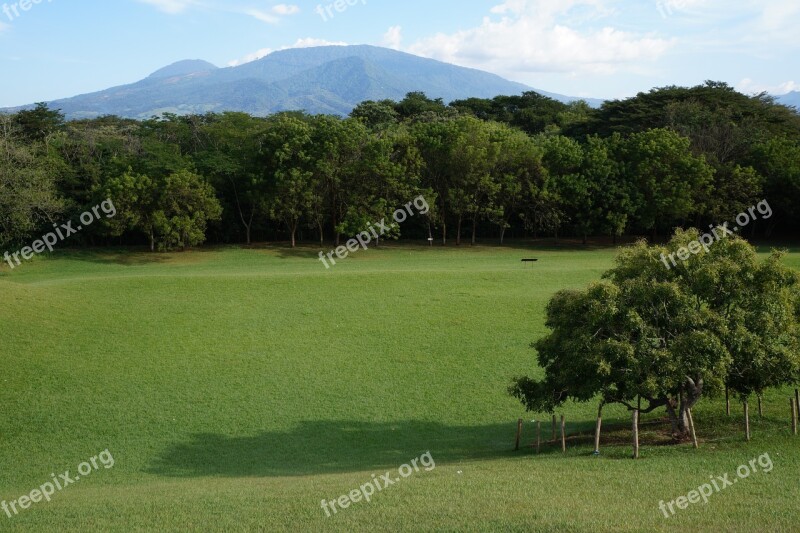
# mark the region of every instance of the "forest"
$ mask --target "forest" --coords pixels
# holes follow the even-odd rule
[[[612,240],[639,235],[659,240],[677,227],[701,227],[732,220],[738,213],[766,199],[776,215],[749,225],[746,238],[783,239],[795,235],[800,225],[800,114],[764,94],[748,96],[723,83],[708,82],[695,88],[663,87],[593,109],[581,101],[566,105],[536,93],[445,102],[412,92],[401,101],[365,101],[346,117],[287,112],[260,118],[237,112],[185,116],[165,115],[141,122],[112,116],[67,122],[59,111],[40,103],[33,109],[0,116],[0,246],[28,242],[56,223],[75,219],[81,212],[110,199],[118,212],[73,237],[73,244],[91,246],[147,246],[152,250],[184,249],[206,242],[216,244],[270,241],[339,243],[422,194],[432,210],[399,228],[392,238],[433,239],[443,245],[535,237]]]

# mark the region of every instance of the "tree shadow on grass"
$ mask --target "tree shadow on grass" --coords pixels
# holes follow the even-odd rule
[[[64,251],[54,256],[55,258],[86,262],[107,265],[130,266],[141,266],[168,262],[170,258],[169,254],[151,252],[143,248],[137,249],[91,249],[79,250],[73,249]]]
[[[398,467],[429,451],[437,463],[443,464],[526,456],[535,446],[535,434],[531,423],[524,426],[520,452],[514,452],[516,423],[475,426],[451,426],[433,422],[407,421],[392,423],[378,423],[358,421],[306,421],[287,432],[265,432],[251,436],[231,436],[209,433],[191,435],[189,440],[173,444],[152,461],[147,473],[168,477],[266,477],[314,475],[372,470],[377,472]],[[579,448],[590,456],[594,446],[593,423],[586,421],[568,428],[567,447],[571,450]],[[675,445],[665,430],[664,420],[642,422],[642,445],[653,446]],[[630,447],[630,427],[622,421],[610,421],[603,433],[603,447]],[[542,424],[541,456],[562,456],[560,437],[552,441],[549,424]]]
[[[300,423],[295,429],[285,432],[266,432],[252,436],[228,436],[217,434],[195,434],[187,441],[174,444],[153,461],[146,472],[169,477],[200,477],[207,476],[240,477],[298,476],[397,468],[429,450],[436,461],[447,462],[508,457],[513,455],[515,424],[475,426],[449,426],[437,423],[413,421],[390,423],[316,421]]]

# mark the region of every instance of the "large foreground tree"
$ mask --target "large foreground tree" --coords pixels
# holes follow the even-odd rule
[[[765,261],[758,260],[755,249],[742,239],[730,237],[701,246],[697,230],[678,231],[666,247],[650,247],[643,241],[620,254],[615,268],[606,273],[603,280],[582,291],[562,291],[554,296],[547,308],[547,324],[552,333],[534,344],[545,378],[536,381],[526,377],[516,379],[509,390],[532,411],[549,412],[569,400],[585,402],[599,397],[602,403],[620,403],[634,410],[643,399],[643,413],[666,407],[677,439],[688,437],[688,412],[703,395],[719,391],[727,384],[742,396],[791,383],[800,368],[800,311],[798,303],[799,275],[782,264],[778,251]],[[673,265],[668,255],[679,253],[690,258]]]

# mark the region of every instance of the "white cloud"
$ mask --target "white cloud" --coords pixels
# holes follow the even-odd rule
[[[329,41],[324,39],[310,38],[298,39],[294,45],[282,47],[281,50],[285,49],[296,48],[304,48],[324,46],[348,46],[348,43],[340,41]]]
[[[690,12],[699,8],[705,7],[709,2],[709,0],[656,0],[656,6],[661,15],[665,17],[681,12]]]
[[[758,83],[749,78],[744,78],[736,87],[737,90],[745,94],[759,94],[763,92],[778,96],[787,94],[787,93],[795,91],[800,91],[800,84],[798,84],[793,81],[784,82],[777,85],[771,85]]]
[[[591,73],[611,74],[623,70],[633,70],[658,59],[675,43],[652,35],[642,35],[609,27],[593,27],[595,22],[611,13],[601,0],[508,0],[490,9],[493,16],[484,17],[479,26],[449,34],[442,33],[420,40],[408,47],[409,52],[464,66],[487,70],[519,79],[521,75],[546,72]],[[570,16],[580,17],[580,23],[570,20]]]
[[[777,42],[781,42],[796,46],[800,45],[800,38],[796,27],[800,24],[800,4],[795,0],[773,0],[766,2],[758,2],[757,7],[760,12],[751,34],[752,40],[762,40],[774,46]]]
[[[271,24],[275,24],[280,20],[279,17],[263,11],[254,9],[249,9],[242,12],[260,21]]]
[[[384,35],[382,41],[382,45],[386,47],[394,49],[399,50],[401,45],[402,39],[402,30],[401,26],[391,26],[388,30]]]
[[[347,42],[336,42],[313,38],[306,38],[304,39],[298,39],[293,45],[283,46],[277,49],[267,48],[263,48],[241,58],[228,62],[228,66],[237,66],[261,59],[274,52],[284,50],[298,48],[305,48],[321,46],[348,46]]]
[[[254,18],[265,23],[274,24],[278,23],[282,17],[296,14],[300,12],[300,7],[290,4],[278,4],[267,10],[227,5],[220,3],[207,3],[200,0],[137,0],[140,2],[154,6],[160,11],[171,14],[178,14],[182,13],[191,7],[201,7],[212,10],[243,14]]]
[[[272,8],[273,13],[284,16],[288,16],[296,14],[300,12],[300,8],[297,5],[279,4]]]
[[[196,0],[137,0],[139,1],[154,6],[161,11],[172,14],[177,14],[183,12],[187,8],[196,4]]]

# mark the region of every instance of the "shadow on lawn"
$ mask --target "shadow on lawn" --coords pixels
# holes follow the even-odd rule
[[[396,423],[345,422],[304,422],[289,432],[265,432],[255,436],[233,437],[216,434],[196,434],[188,441],[175,444],[153,460],[148,473],[169,477],[195,477],[212,476],[235,477],[296,476],[396,468],[429,450],[435,460],[442,463],[520,456],[531,452],[531,439],[535,439],[531,424],[525,427],[520,452],[512,452],[516,423],[475,426],[451,426],[430,422],[409,421]],[[582,424],[568,428],[567,447],[572,450],[580,446],[589,456],[593,445],[593,423]],[[642,423],[643,445],[668,445],[673,443],[664,432],[664,421]],[[629,429],[623,422],[608,425],[603,437],[603,446],[624,446],[630,444]],[[551,442],[550,423],[542,425],[542,455],[561,456],[560,440]]]
[[[142,266],[152,264],[158,264],[167,262],[171,259],[167,254],[151,252],[143,248],[132,248],[128,249],[101,249],[67,250],[59,254],[60,258],[76,261],[82,261],[92,263],[108,265],[131,266]]]
[[[255,436],[231,437],[215,434],[195,434],[190,441],[176,444],[155,459],[147,473],[173,477],[216,476],[240,477],[291,476],[396,468],[428,451],[432,453],[435,460],[442,462],[507,457],[512,455],[515,424],[461,427],[443,425],[438,423],[412,421],[395,423],[345,422],[304,422],[290,432],[266,432]]]

